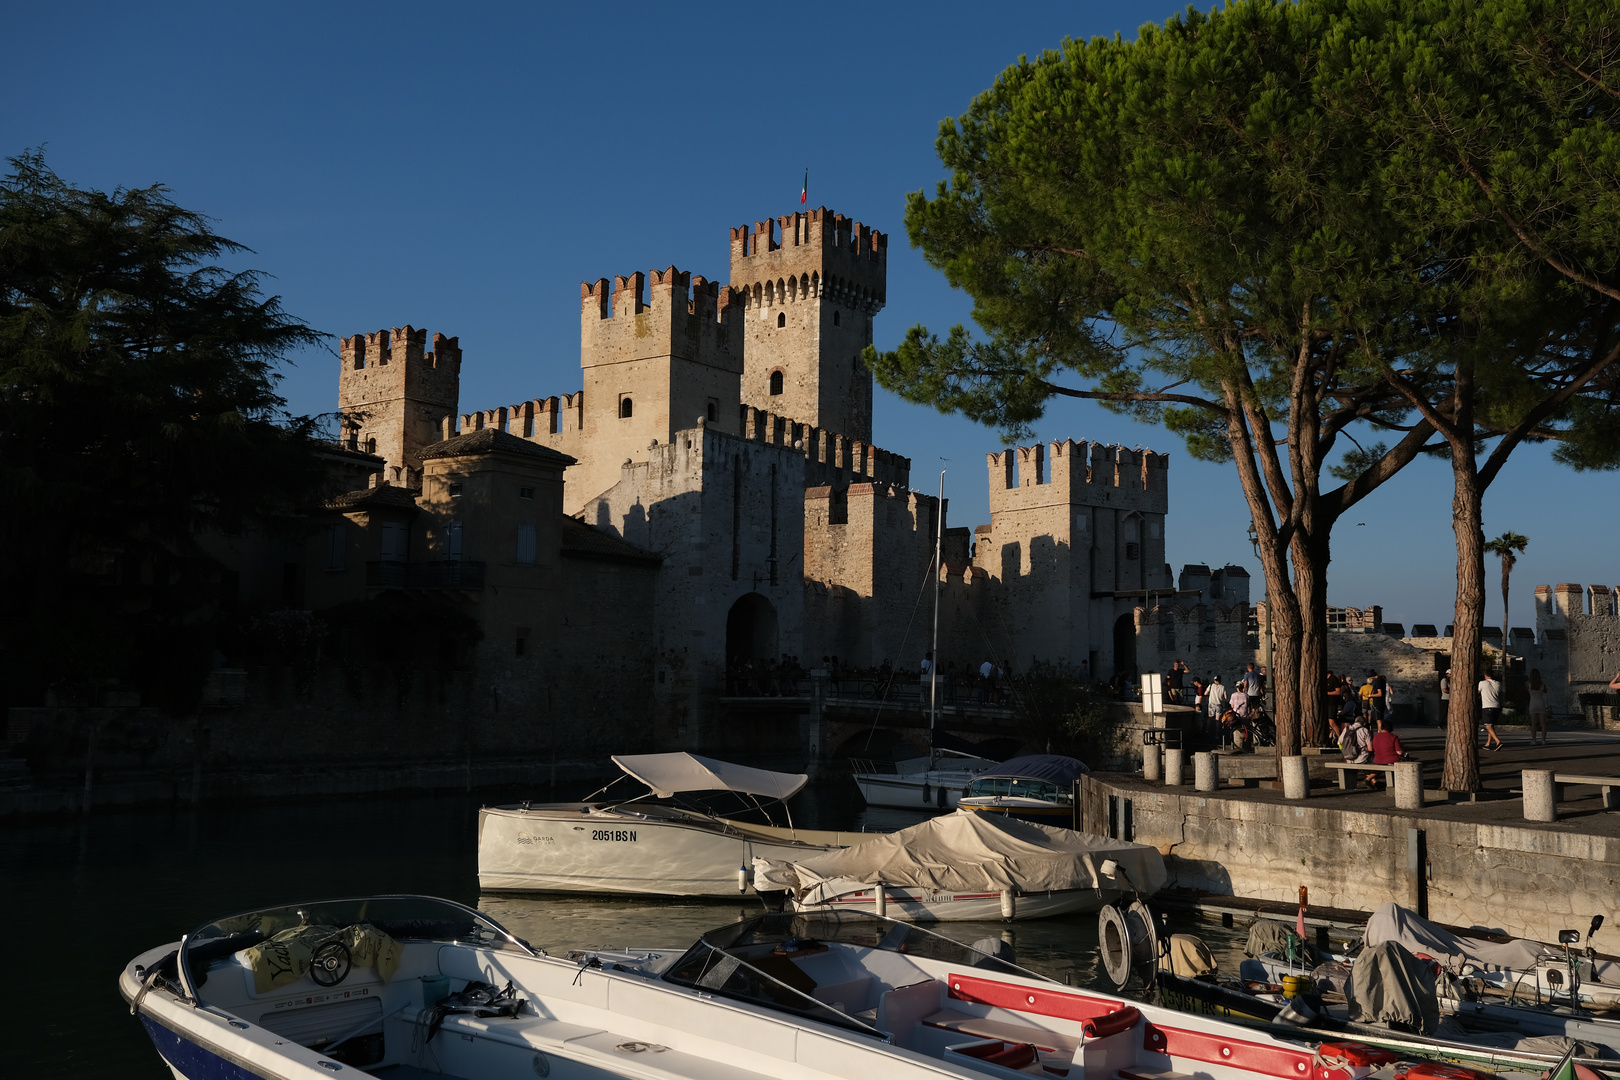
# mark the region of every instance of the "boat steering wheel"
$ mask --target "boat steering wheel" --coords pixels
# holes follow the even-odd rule
[[[313,954],[309,975],[314,982],[323,987],[330,987],[341,983],[350,972],[352,965],[350,950],[340,941],[332,940],[317,948]]]

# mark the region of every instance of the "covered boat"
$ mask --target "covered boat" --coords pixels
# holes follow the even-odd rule
[[[1152,847],[994,815],[958,813],[933,819],[844,850],[793,859],[762,857],[755,860],[755,887],[785,889],[798,910],[861,908],[908,920],[965,920],[1042,917],[1080,911],[1096,911],[1128,891],[1145,895],[1155,892],[1168,880],[1161,855]]]
[[[1050,824],[1069,824],[1073,818],[1073,795],[1075,779],[1090,772],[1087,765],[1077,759],[1062,755],[1038,754],[1013,758],[973,779],[957,804],[960,811],[1001,814]]]
[[[641,788],[620,799],[597,798],[577,803],[524,804],[481,808],[479,816],[478,849],[479,884],[482,891],[552,891],[700,897],[734,897],[748,890],[755,857],[795,858],[869,841],[872,834],[795,829],[785,801],[808,783],[807,775],[772,772],[685,753],[613,756],[612,761]],[[782,805],[786,826],[722,816],[683,796],[728,793],[768,818],[768,807]]]

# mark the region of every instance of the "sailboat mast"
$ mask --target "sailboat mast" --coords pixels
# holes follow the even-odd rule
[[[937,720],[937,712],[939,649],[938,640],[940,597],[940,581],[942,570],[943,493],[943,484],[946,471],[941,470],[939,485],[939,498],[936,508],[936,548],[933,561],[934,577],[934,611],[930,671],[930,756],[934,755],[934,732]]]

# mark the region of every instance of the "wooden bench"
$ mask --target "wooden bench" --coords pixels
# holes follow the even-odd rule
[[[1324,768],[1338,770],[1338,787],[1342,790],[1348,790],[1350,786],[1349,781],[1351,774],[1358,773],[1381,772],[1393,776],[1396,766],[1367,763],[1357,764],[1346,762],[1322,762]],[[1417,764],[1426,772],[1431,763],[1425,762],[1407,762]]]
[[[1563,791],[1558,789],[1565,785],[1595,786],[1600,788],[1603,808],[1607,810],[1616,809],[1615,789],[1620,788],[1620,777],[1555,772],[1552,778],[1555,785],[1555,799],[1563,802]]]

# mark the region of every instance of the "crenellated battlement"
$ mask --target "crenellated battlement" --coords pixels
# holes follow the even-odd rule
[[[858,477],[905,488],[909,482],[909,459],[852,438],[764,410],[742,405],[740,409],[740,421],[743,437],[755,441],[802,450],[807,460],[807,484],[813,487]]]
[[[1536,631],[1567,629],[1569,619],[1573,617],[1620,619],[1620,587],[1597,584],[1584,587],[1577,584],[1564,583],[1554,586],[1538,585],[1535,590]]]
[[[873,315],[885,305],[886,293],[887,236],[879,231],[822,208],[792,214],[731,229],[731,282],[749,305],[771,307],[806,298],[829,298],[847,307]]]
[[[613,278],[581,283],[581,342],[583,367],[658,356],[676,356],[739,372],[742,364],[741,304],[731,288],[671,266],[645,273],[639,271]]]
[[[1084,505],[1115,502],[1124,497],[1140,505],[1135,508],[1167,513],[1169,456],[1118,445],[1066,440],[1004,450],[987,454],[992,509],[1012,509],[1018,506],[1062,502]]]

